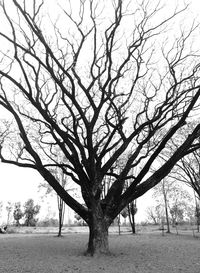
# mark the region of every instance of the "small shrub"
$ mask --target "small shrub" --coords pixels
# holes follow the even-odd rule
[[[37,224],[37,226],[42,227],[57,227],[58,225],[58,220],[53,218],[48,218],[50,219],[45,219],[41,221],[40,220]]]

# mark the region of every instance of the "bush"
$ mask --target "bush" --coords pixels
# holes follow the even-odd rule
[[[51,218],[47,219],[49,218],[42,220],[37,223],[37,226],[42,227],[57,227],[58,225],[58,220],[53,218]]]

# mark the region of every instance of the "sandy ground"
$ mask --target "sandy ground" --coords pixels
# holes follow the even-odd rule
[[[118,273],[182,273],[200,273],[200,238],[194,238],[190,235],[167,235],[163,236],[159,233],[152,233],[135,235],[125,234],[119,236],[115,234],[110,234],[110,249],[112,254],[110,256],[93,258],[84,256],[83,253],[86,248],[88,238],[88,234],[65,234],[61,239],[51,234],[0,234],[0,273],[14,273],[18,272],[23,273],[53,273],[76,272],[93,273],[97,272]]]

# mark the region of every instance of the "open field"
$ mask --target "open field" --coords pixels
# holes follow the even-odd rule
[[[42,227],[38,226],[34,227],[27,227],[23,226],[17,227],[13,226],[9,226],[7,232],[13,234],[11,233],[28,234],[55,234],[55,236],[58,232],[58,227]],[[186,225],[180,225],[176,227],[170,227],[171,232],[175,234],[187,234],[191,235],[196,234],[196,236],[200,236],[200,234],[196,233],[196,226]],[[150,225],[136,225],[136,230],[137,234],[150,233],[158,233],[162,234],[162,232],[160,229],[159,225],[154,225],[148,224]],[[87,226],[64,226],[62,229],[62,234],[77,233],[88,233],[89,230]],[[127,226],[121,226],[120,229],[122,234],[127,234],[131,233],[131,227]],[[118,234],[119,230],[118,231],[118,226],[115,226],[111,225],[109,229],[109,233],[112,234]],[[165,230],[166,232],[166,228],[165,226]]]
[[[200,239],[193,237],[191,233],[183,235],[176,235],[174,234],[162,236],[160,232],[142,233],[138,235],[133,235],[126,233],[120,236],[111,232],[110,239],[110,249],[112,254],[110,256],[93,258],[84,256],[83,253],[86,248],[88,237],[87,231],[80,233],[66,233],[61,239],[52,234],[30,234],[26,233],[16,234],[0,234],[0,273],[55,273],[74,272],[91,273],[96,272],[119,273],[188,273],[200,273],[200,261],[199,257],[200,249]]]

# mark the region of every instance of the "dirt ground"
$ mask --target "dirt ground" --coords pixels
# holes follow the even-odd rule
[[[109,239],[111,254],[110,256],[93,258],[84,256],[83,253],[86,248],[88,237],[85,233],[79,234],[69,233],[60,238],[50,234],[0,234],[0,273],[29,273],[53,273],[76,272],[93,273],[97,272],[116,273],[200,273],[200,239],[192,237],[191,235],[174,235],[176,234],[162,236],[160,233],[153,233],[134,235],[128,234],[124,234],[120,236],[116,234],[111,234]]]

